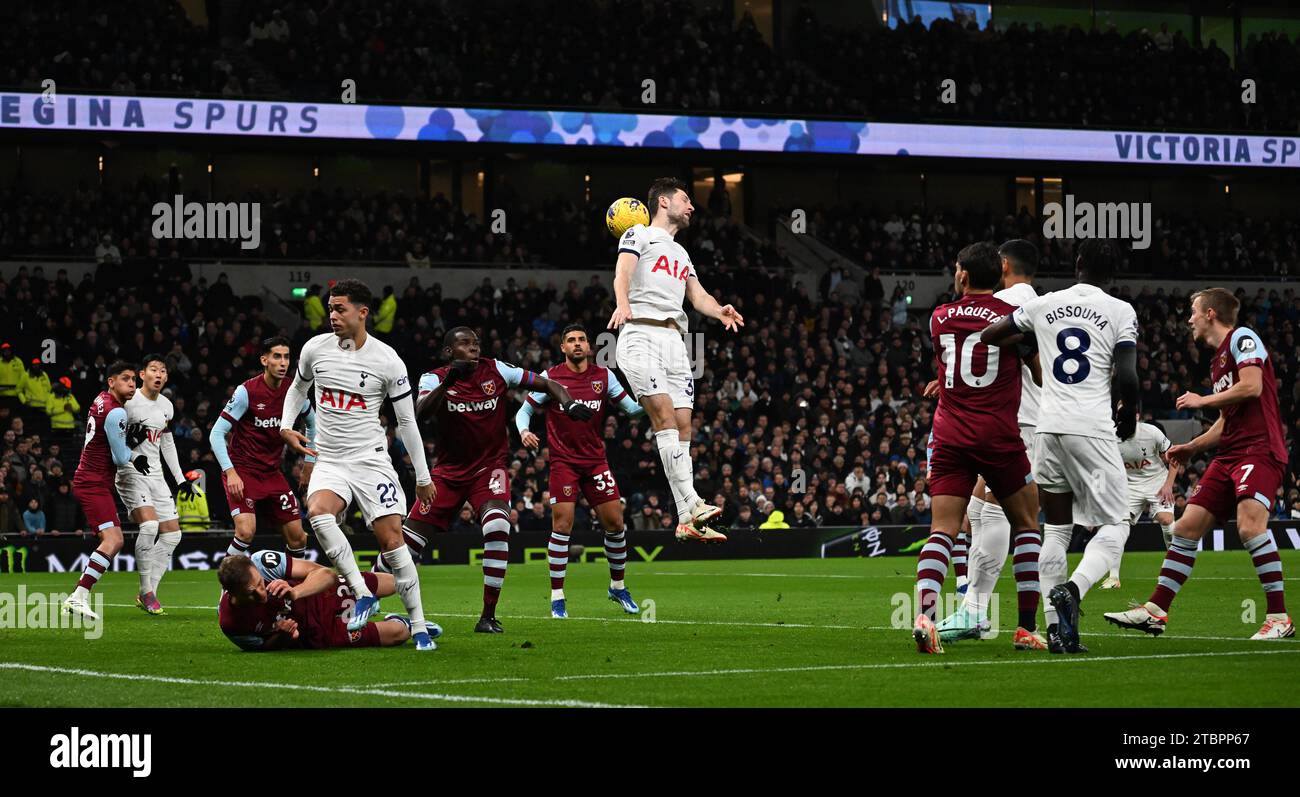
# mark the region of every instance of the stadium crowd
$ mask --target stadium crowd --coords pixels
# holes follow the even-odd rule
[[[0,85],[38,92],[48,76],[64,90],[338,101],[343,79],[353,79],[363,101],[459,104],[509,104],[645,110],[643,79],[656,79],[655,109],[663,110],[843,116],[894,121],[929,119],[1063,125],[1296,132],[1300,120],[1300,43],[1278,33],[1247,36],[1235,66],[1227,55],[1230,42],[1191,43],[1180,31],[1103,29],[1015,24],[1001,28],[938,19],[928,29],[917,19],[891,30],[873,21],[865,28],[821,21],[806,3],[795,7],[782,47],[774,50],[747,13],[736,21],[723,6],[675,0],[647,5],[629,0],[555,0],[514,4],[452,4],[433,0],[393,3],[388,0],[207,4],[210,15],[232,12],[214,35],[191,22],[174,0],[45,3],[17,0],[0,7]],[[939,86],[946,77],[958,81],[955,102],[944,102]],[[1244,79],[1256,80],[1256,103],[1241,102]],[[259,84],[255,76],[264,70],[274,77]]]
[[[972,240],[1003,240],[1022,237],[1034,243],[1041,254],[1040,271],[1045,273],[1072,274],[1077,239],[1044,237],[1043,220],[1024,208],[1014,215],[969,208],[898,208],[888,211],[854,202],[829,207],[795,203],[774,213],[773,222],[780,224],[794,206],[807,211],[807,231],[869,269],[877,267],[887,272],[935,271],[949,267],[959,250]],[[1150,244],[1148,249],[1126,249],[1118,273],[1131,276],[1174,277],[1246,274],[1262,278],[1293,278],[1300,275],[1300,221],[1286,215],[1259,219],[1243,212],[1191,216],[1179,214],[1153,215]]]
[[[934,372],[925,311],[895,308],[870,289],[862,302],[841,302],[839,294],[811,295],[784,271],[724,259],[710,267],[708,285],[753,321],[737,336],[703,323],[705,372],[696,382],[694,457],[698,490],[723,504],[726,523],[736,528],[926,523],[930,512],[925,470],[925,445],[934,405],[920,394]],[[282,331],[293,339],[295,351],[322,327],[325,315],[315,285],[297,330],[279,330],[256,297],[236,297],[224,275],[212,284],[194,278],[182,259],[139,261],[130,270],[108,267],[74,285],[63,271],[49,277],[38,267],[6,268],[0,284],[0,305],[15,309],[0,319],[0,497],[0,534],[80,530],[79,510],[67,491],[79,452],[86,407],[101,390],[108,361],[161,351],[168,360],[175,435],[183,470],[204,471],[211,525],[229,525],[218,469],[206,436],[233,387],[258,371],[257,341]],[[558,363],[558,331],[569,322],[585,323],[598,350],[613,343],[602,335],[610,310],[610,290],[597,278],[587,286],[542,284],[526,273],[497,286],[487,280],[467,296],[445,296],[440,285],[415,272],[408,284],[386,289],[377,332],[397,349],[414,375],[438,365],[443,330],[462,323],[480,330],[484,354],[539,371]],[[1144,415],[1156,418],[1180,417],[1172,402],[1185,388],[1208,392],[1209,354],[1195,345],[1186,332],[1187,296],[1145,290],[1126,297],[1137,307],[1143,333],[1138,345]],[[1273,354],[1292,463],[1274,510],[1278,517],[1300,517],[1300,418],[1296,414],[1300,351],[1295,337],[1300,301],[1292,290],[1281,296],[1237,290],[1243,302],[1241,322],[1258,330]],[[676,522],[646,421],[615,414],[606,420],[606,448],[626,500],[627,521],[632,528],[670,528]],[[513,522],[521,529],[549,528],[546,445],[533,456],[511,429]],[[1178,479],[1179,510],[1206,463],[1200,460]],[[408,495],[413,495],[413,475],[399,441],[391,440]],[[455,526],[474,527],[467,511]],[[580,506],[578,524],[590,522]]]
[[[402,264],[421,269],[437,264],[582,267],[607,263],[611,252],[600,206],[558,194],[542,201],[529,201],[504,184],[494,201],[503,212],[504,232],[493,232],[495,218],[483,219],[457,208],[441,193],[429,198],[398,192],[333,189],[289,192],[260,188],[212,200],[258,203],[263,214],[259,247],[245,250],[237,239],[158,239],[153,236],[151,207],[175,197],[169,180],[141,177],[128,189],[101,189],[79,184],[70,194],[0,188],[0,260],[36,256],[123,262],[161,257],[251,259],[267,262],[318,260]],[[1042,221],[1025,208],[1015,215],[949,207],[884,209],[855,202],[827,206],[794,203],[771,214],[775,225],[796,205],[807,210],[808,231],[865,267],[891,272],[936,271],[949,267],[960,248],[971,240],[1025,238],[1039,246],[1042,272],[1071,273],[1074,259],[1074,239],[1045,239]],[[1127,251],[1120,274],[1161,277],[1242,274],[1283,279],[1300,275],[1300,221],[1284,216],[1260,219],[1241,212],[1199,216],[1161,215],[1153,216],[1150,248]],[[711,199],[696,217],[709,219],[686,234],[689,248],[704,255],[782,266],[786,258],[778,247],[762,242],[731,222],[725,201]],[[207,202],[204,192],[180,188],[187,201]]]

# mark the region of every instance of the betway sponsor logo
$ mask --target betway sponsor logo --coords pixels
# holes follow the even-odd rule
[[[581,404],[586,406],[594,411],[599,411],[601,408],[601,400],[599,399],[587,400],[575,399],[575,403]]]
[[[81,734],[78,727],[73,726],[68,734],[56,734],[51,737],[50,743],[52,750],[49,760],[51,768],[131,768],[133,777],[142,778],[151,775],[151,734]]]
[[[254,427],[267,429],[272,428],[276,428],[280,425],[280,420],[277,416],[270,418],[254,418],[253,423]]]
[[[491,411],[496,409],[500,397],[495,397],[482,401],[462,402],[452,402],[448,401],[446,405],[449,411],[458,412],[474,412]]]

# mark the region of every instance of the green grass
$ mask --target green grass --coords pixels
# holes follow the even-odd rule
[[[1129,598],[1145,599],[1160,563],[1158,553],[1131,553],[1124,559],[1124,590],[1090,593],[1082,623],[1091,654],[1072,657],[1013,651],[1014,584],[1006,577],[999,586],[1002,637],[949,645],[947,656],[920,657],[910,639],[910,611],[897,608],[891,597],[912,590],[914,562],[911,558],[681,562],[648,563],[629,568],[628,585],[645,610],[653,600],[654,623],[625,615],[606,598],[607,572],[601,563],[571,564],[567,589],[571,620],[550,620],[545,563],[512,564],[499,611],[505,635],[472,634],[481,598],[481,571],[467,566],[421,567],[424,605],[446,631],[436,652],[418,655],[411,644],[395,648],[243,654],[221,635],[214,612],[219,590],[212,571],[172,571],[158,592],[169,614],[153,618],[132,607],[136,575],[111,572],[100,584],[107,605],[102,637],[87,641],[79,630],[0,629],[0,705],[176,707],[530,705],[594,704],[632,706],[1300,706],[1300,647],[1295,640],[1264,643],[1247,641],[1263,619],[1262,594],[1247,556],[1240,551],[1202,554],[1172,613],[1171,629],[1159,639],[1117,630],[1103,622],[1101,612],[1124,608]],[[69,574],[0,575],[0,592],[70,590]],[[1283,552],[1287,573],[1300,569],[1300,554]],[[1244,623],[1242,601],[1257,603],[1257,617]],[[67,670],[22,670],[12,663]],[[388,598],[384,609],[401,610],[397,598]],[[891,628],[896,615],[907,628]]]

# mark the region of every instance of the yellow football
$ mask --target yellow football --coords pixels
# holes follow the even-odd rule
[[[637,199],[628,197],[617,199],[609,208],[606,215],[607,228],[616,239],[633,226],[637,224],[649,225],[650,220],[648,211],[644,203]]]

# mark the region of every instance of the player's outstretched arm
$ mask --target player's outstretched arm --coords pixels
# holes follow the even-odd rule
[[[534,384],[540,391],[545,393],[558,404],[568,417],[581,421],[591,418],[593,414],[591,408],[574,400],[564,386],[555,381],[536,375]]]
[[[1217,446],[1221,438],[1224,426],[1224,419],[1222,414],[1217,421],[1205,432],[1187,443],[1173,446],[1167,451],[1166,458],[1171,468],[1186,466],[1192,457]]]
[[[1221,392],[1208,395],[1200,395],[1189,391],[1176,399],[1176,409],[1197,409],[1201,408],[1220,409],[1260,397],[1263,390],[1262,369],[1254,365],[1238,368],[1238,380],[1229,388]]]
[[[613,284],[613,289],[616,307],[606,328],[618,330],[631,316],[630,301],[630,282],[640,255],[629,251],[620,251],[616,263],[616,269]]]
[[[539,437],[530,430],[531,419],[534,414],[534,403],[540,404],[549,397],[544,394],[530,393],[522,404],[515,417],[515,424],[525,447],[531,450],[536,450],[540,443]]]
[[[114,465],[120,468],[131,463],[131,449],[127,446],[126,437],[127,414],[124,408],[118,407],[110,411],[105,418],[105,433],[109,446]]]
[[[697,277],[693,275],[687,280],[686,291],[686,298],[696,310],[704,315],[721,321],[728,330],[735,332],[744,325],[743,317],[731,304],[722,305],[710,294],[704,290]]]
[[[393,402],[393,409],[397,424],[397,433],[408,453],[415,473],[417,489],[422,501],[429,501],[433,495],[425,495],[417,488],[429,486],[432,482],[425,454],[424,443],[419,431],[416,412],[412,400],[408,395]]]
[[[309,442],[306,436],[298,432],[293,428],[301,412],[291,408],[301,408],[307,399],[308,382],[296,374],[286,395],[280,420],[280,434],[285,443],[296,453],[306,456],[316,456],[317,452],[309,446]]]
[[[1014,323],[1012,316],[1008,315],[985,328],[980,335],[980,341],[989,346],[996,346],[1000,347],[1014,345],[1021,343],[1025,334]]]

